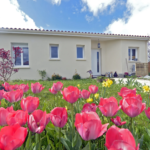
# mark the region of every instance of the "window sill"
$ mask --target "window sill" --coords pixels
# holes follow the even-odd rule
[[[141,61],[128,61],[128,63],[139,63]]]
[[[86,61],[86,59],[76,59],[76,61]]]
[[[56,59],[58,58],[54,59],[49,59],[49,61],[60,61],[60,59]]]
[[[15,69],[29,69],[31,67],[29,66],[20,66],[16,67],[12,67]]]

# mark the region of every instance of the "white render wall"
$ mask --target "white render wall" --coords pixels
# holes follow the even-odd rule
[[[101,66],[102,74],[106,74],[106,72],[113,72],[113,74],[116,70],[118,74],[124,74],[124,72],[128,72],[128,70],[130,74],[132,71],[132,65],[136,63],[135,62],[135,61],[129,61],[128,58],[128,51],[129,47],[133,47],[138,49],[138,62],[137,60],[136,62],[147,63],[148,61],[147,45],[147,41],[137,40],[108,40],[106,41],[100,41],[101,47],[100,49],[101,53]],[[97,47],[98,41],[92,41],[91,48],[92,49],[98,49]],[[127,71],[126,59],[127,58],[128,69]]]
[[[29,68],[20,68],[18,73],[14,74],[11,78],[12,79],[39,79],[41,78],[37,70],[46,70],[48,78],[49,77],[51,77],[54,73],[60,75],[69,79],[71,79],[74,74],[76,68],[77,72],[81,75],[81,78],[86,78],[90,75],[86,72],[91,69],[91,39],[89,38],[70,37],[58,36],[38,35],[34,35],[4,34],[0,34],[0,48],[4,48],[6,50],[10,50],[11,48],[11,43],[27,43],[29,48]],[[59,46],[59,55],[60,60],[50,60],[49,51],[50,44],[58,44]],[[84,49],[85,59],[80,61],[81,60],[76,60],[76,46],[78,45],[84,45]]]

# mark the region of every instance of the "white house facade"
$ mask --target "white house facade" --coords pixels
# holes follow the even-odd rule
[[[12,48],[18,46],[22,48],[23,52],[20,57],[16,59],[15,67],[19,68],[19,72],[13,75],[10,79],[26,79],[30,80],[32,79],[36,80],[41,78],[37,70],[46,70],[47,77],[51,77],[55,73],[67,78],[71,79],[75,72],[75,70],[80,74],[81,78],[89,78],[88,70],[92,70],[93,76],[98,76],[107,72],[115,72],[115,70],[118,74],[122,74],[125,72],[133,72],[133,66],[136,62],[140,62],[144,63],[148,62],[148,51],[147,53],[148,46],[147,44],[150,39],[150,36],[141,36],[110,34],[99,33],[64,31],[46,30],[11,28],[0,28],[0,48],[4,48],[6,50],[11,50],[11,54],[13,58],[13,53]]]

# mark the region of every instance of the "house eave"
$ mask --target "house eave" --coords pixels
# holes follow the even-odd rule
[[[16,34],[33,35],[45,35],[50,36],[48,35],[53,36],[62,36],[77,37],[81,37],[95,39],[108,39],[112,40],[119,39],[128,39],[139,40],[143,40],[148,41],[150,38],[150,36],[134,35],[115,34],[98,33],[88,32],[77,32],[71,31],[73,32],[67,31],[61,31],[57,30],[59,31],[53,30],[40,30],[34,29],[36,30],[30,29],[20,29],[20,28],[18,29],[14,28],[16,29],[4,28],[0,28],[0,35],[1,33],[4,34]]]

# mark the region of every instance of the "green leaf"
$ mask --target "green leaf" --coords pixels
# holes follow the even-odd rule
[[[47,150],[51,150],[49,149],[51,148],[49,144],[46,149]]]
[[[61,138],[61,141],[67,150],[71,150],[66,142],[67,141],[63,138]]]

